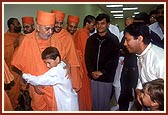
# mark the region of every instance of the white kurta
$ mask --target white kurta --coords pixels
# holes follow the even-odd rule
[[[119,57],[119,61],[118,64],[115,75],[113,85],[116,87],[121,87],[120,83],[121,73],[123,68],[123,64],[122,64],[124,60],[124,57],[120,56],[122,57]]]
[[[110,31],[112,33],[118,37],[119,39],[119,36],[120,32],[118,27],[114,25],[110,24],[108,28]]]
[[[67,70],[62,68],[66,65],[62,62],[61,63],[56,66],[58,67],[54,67],[52,68],[48,71],[42,75],[36,76],[35,76],[28,74],[23,74],[23,76],[22,77],[29,83],[35,86],[42,85],[53,85],[55,94],[55,99],[56,97],[58,111],[77,111],[79,110],[78,103],[78,98],[77,94],[73,88],[72,87],[71,79],[70,79],[65,76],[67,72],[65,71]]]
[[[164,69],[166,62],[164,60],[164,50],[161,48],[157,46],[150,43],[144,51],[139,55],[137,55],[138,57],[138,61],[139,75],[140,75],[138,80],[137,89],[142,89],[142,84],[146,82],[151,81],[158,78],[164,78],[164,73],[165,75]]]

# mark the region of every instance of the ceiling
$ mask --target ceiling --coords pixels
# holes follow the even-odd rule
[[[152,10],[156,8],[159,4],[123,4],[123,7],[127,8],[132,7],[138,7],[138,9],[134,11],[129,11],[131,10],[127,11],[123,11],[124,18],[131,16],[131,18],[133,14],[134,16],[134,12],[144,12],[148,13]],[[108,4],[98,4],[98,5],[104,12],[108,13],[113,20],[115,20],[117,19],[114,19],[113,14],[110,13],[110,10],[121,10],[122,8],[117,7],[119,8],[107,8],[106,5]],[[113,4],[109,4],[107,5],[111,5]]]

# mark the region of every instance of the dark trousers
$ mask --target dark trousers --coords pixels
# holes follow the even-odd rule
[[[132,101],[133,101],[133,88],[135,91],[136,84],[137,86],[138,74],[138,68],[136,67],[126,68],[128,67],[123,67],[123,69],[121,75],[120,84],[121,82],[121,92],[118,103],[119,103],[119,110],[122,111],[128,111],[129,106],[129,102]]]
[[[110,98],[112,91],[112,83],[101,82],[97,81],[91,80],[91,84],[92,98],[92,107],[93,105],[92,110],[95,111],[110,111],[110,104],[111,100]]]

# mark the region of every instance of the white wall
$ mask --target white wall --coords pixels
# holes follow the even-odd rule
[[[66,24],[66,20],[68,15],[70,14],[79,16],[80,18],[79,28],[83,26],[83,20],[86,15],[92,15],[96,17],[98,14],[104,12],[95,4],[59,4],[53,3],[55,4],[4,4],[4,32],[6,32],[8,28],[7,27],[7,20],[12,17],[18,18],[21,23],[21,17],[24,16],[33,16],[35,19],[36,15],[36,11],[39,10],[41,10],[50,12],[53,8],[54,9],[60,10],[66,13],[65,19],[64,21],[65,23],[63,24]]]
[[[86,15],[92,15],[96,17],[99,13],[108,13],[109,15],[109,12],[105,12],[100,8],[100,4],[102,4],[102,2],[96,2],[98,3],[90,2],[61,2],[41,2],[33,2],[35,3],[29,2],[24,2],[15,4],[17,3],[15,2],[11,3],[9,2],[5,2],[1,5],[4,6],[4,24],[4,32],[6,32],[8,28],[7,27],[7,20],[12,17],[15,17],[19,19],[21,23],[21,17],[24,16],[33,16],[35,19],[36,15],[36,11],[38,10],[42,10],[50,12],[53,8],[54,9],[60,10],[66,13],[65,20],[64,19],[64,24],[66,24],[66,20],[68,15],[70,14],[79,16],[80,18],[79,28],[83,26],[83,20]],[[124,28],[124,19],[116,19],[118,20],[111,19],[111,23],[115,25],[117,24],[121,32]],[[147,11],[148,12],[151,10]]]

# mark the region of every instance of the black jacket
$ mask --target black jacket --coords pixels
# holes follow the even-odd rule
[[[87,67],[88,75],[89,77],[94,80],[104,82],[113,82],[116,70],[118,64],[119,54],[119,41],[117,37],[113,34],[108,31],[106,35],[102,37],[100,36],[96,33],[89,37],[86,44],[85,55],[86,69]],[[91,73],[94,71],[100,71],[104,74],[97,79],[93,79]]]

